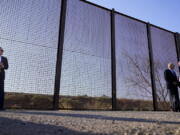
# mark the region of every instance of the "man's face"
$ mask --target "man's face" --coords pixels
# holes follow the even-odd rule
[[[4,55],[3,54],[3,49],[0,49],[0,56]]]
[[[180,68],[180,62],[179,60],[178,65]]]
[[[168,68],[172,70],[175,68],[175,65],[171,63],[169,65],[168,63]]]

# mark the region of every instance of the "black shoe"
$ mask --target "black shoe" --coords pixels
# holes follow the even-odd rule
[[[4,108],[0,108],[0,111],[5,111],[5,109]]]

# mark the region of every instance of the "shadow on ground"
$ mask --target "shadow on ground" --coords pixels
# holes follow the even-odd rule
[[[27,135],[95,135],[99,134],[104,135],[108,135],[106,134],[100,133],[99,133],[83,132],[77,131],[60,126],[49,125],[41,124],[37,124],[30,122],[26,122],[19,120],[6,118],[0,117],[0,135],[22,135],[20,134]],[[109,135],[111,135],[112,134],[108,134]]]

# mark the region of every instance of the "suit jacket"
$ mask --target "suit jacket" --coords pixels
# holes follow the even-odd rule
[[[179,84],[178,79],[176,75],[172,73],[172,71],[168,69],[167,68],[164,72],[164,77],[166,81],[167,86],[168,87],[166,88],[172,90],[170,91],[174,93],[174,92],[178,90],[178,87],[177,87]],[[175,81],[178,85],[173,84]]]
[[[4,66],[5,67],[1,69],[0,72],[0,80],[5,80],[5,70],[8,69],[8,61],[6,57],[2,56],[1,57],[1,64],[2,62]]]

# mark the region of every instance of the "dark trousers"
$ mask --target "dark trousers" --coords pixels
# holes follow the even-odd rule
[[[4,103],[4,80],[0,80],[0,109],[3,109]]]
[[[180,106],[179,95],[178,90],[173,92],[171,91],[173,90],[169,90],[170,101],[172,110],[175,111],[180,111]]]

